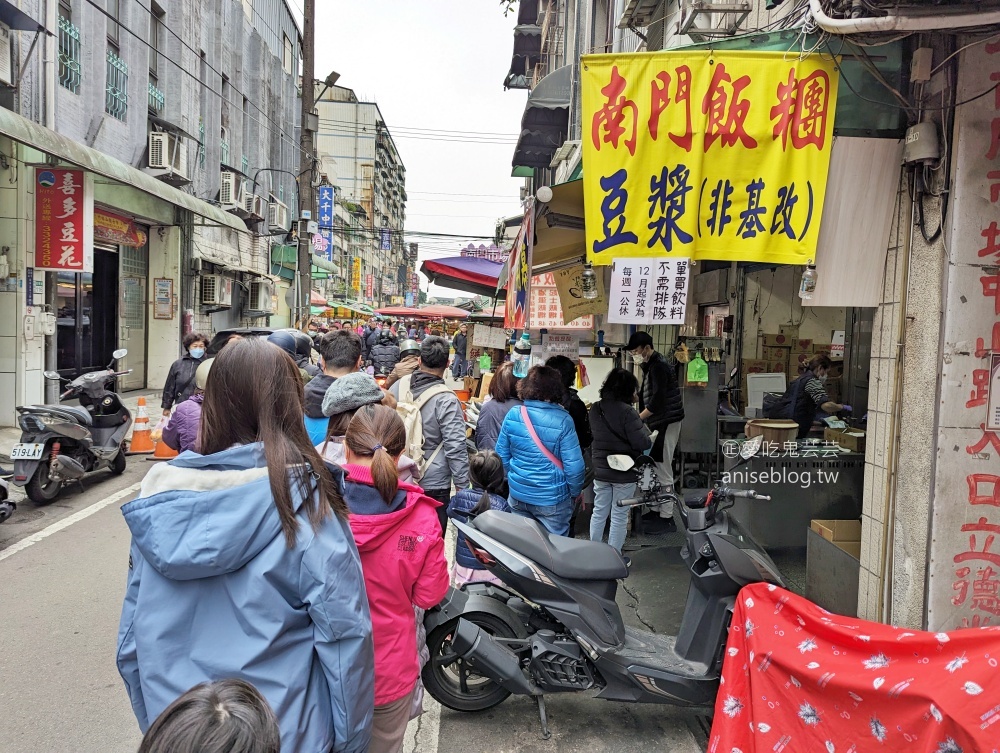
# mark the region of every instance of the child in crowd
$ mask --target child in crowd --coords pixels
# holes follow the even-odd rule
[[[343,495],[350,512],[350,524],[360,553],[367,595],[372,614],[375,649],[375,705],[370,753],[396,753],[401,749],[420,673],[413,606],[426,610],[438,604],[447,592],[449,584],[444,545],[435,507],[440,503],[424,495],[419,487],[399,481],[396,466],[406,444],[404,422],[391,407],[367,404],[357,409],[344,437],[346,483]]]
[[[473,488],[459,490],[448,506],[448,516],[465,524],[471,518],[490,509],[505,512],[511,512],[507,500],[508,490],[502,461],[495,451],[486,449],[478,452],[470,458],[470,480]],[[490,582],[501,584],[500,580],[486,569],[474,556],[469,548],[464,536],[459,534],[456,539],[455,563],[452,575],[453,581],[456,587],[475,582]]]
[[[277,719],[267,702],[253,685],[237,678],[196,685],[174,701],[155,720],[143,738],[138,753],[280,753],[280,734]]]
[[[372,377],[360,372],[355,372],[339,378],[330,385],[325,394],[322,404],[322,412],[330,419],[325,441],[315,447],[325,460],[340,466],[345,462],[345,451],[344,440],[348,427],[358,409],[363,406],[379,404],[394,408],[396,404],[395,398],[389,393],[381,389]],[[399,481],[415,484],[420,481],[420,474],[415,462],[405,455],[400,455],[398,469]]]

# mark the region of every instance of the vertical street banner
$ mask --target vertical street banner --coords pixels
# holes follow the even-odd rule
[[[351,288],[355,293],[355,294],[360,296],[362,291],[361,282],[362,262],[360,258],[355,258],[353,261],[353,268],[352,273]]]
[[[384,227],[380,229],[380,251],[391,251],[391,238],[390,229]]]
[[[509,255],[508,282],[504,324],[505,328],[518,330],[527,328],[529,321],[529,303],[530,273],[534,231],[533,224],[533,202],[529,202],[525,210],[523,222]]]
[[[690,258],[677,258],[650,257],[614,259],[611,268],[611,286],[608,322],[615,323],[653,325],[683,324],[685,319],[690,269]]]
[[[318,214],[317,212],[318,225],[321,230],[333,228],[333,221],[335,209],[335,186],[322,185],[317,188]]]
[[[367,299],[372,299],[374,295],[374,277],[371,273],[366,276],[365,294]]]
[[[92,185],[91,180],[84,170],[35,167],[35,240],[34,269],[87,273],[93,273],[93,250],[94,216]]]
[[[582,57],[583,163],[587,257],[593,264],[610,265],[613,258],[668,256],[718,260],[804,264],[814,259],[829,167],[839,75],[836,61],[812,54],[801,58],[777,52],[688,50],[653,53],[591,55]]]

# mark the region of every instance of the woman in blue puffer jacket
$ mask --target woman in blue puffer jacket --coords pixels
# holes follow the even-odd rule
[[[121,508],[132,535],[126,592],[119,629],[117,663],[141,729],[144,733],[160,713],[191,686],[226,678],[242,679],[256,686],[279,717],[282,750],[304,753],[364,753],[369,750],[374,704],[372,626],[359,554],[348,523],[348,512],[341,492],[342,472],[325,466],[307,436],[302,414],[303,388],[296,365],[287,353],[257,338],[230,343],[215,360],[206,386],[198,453],[188,452],[147,472],[138,498]]]
[[[507,472],[512,513],[536,519],[548,532],[559,535],[568,535],[574,500],[581,492],[585,479],[585,466],[573,420],[561,403],[564,397],[562,377],[554,368],[535,365],[517,387],[524,405],[507,413],[497,440],[496,450]]]

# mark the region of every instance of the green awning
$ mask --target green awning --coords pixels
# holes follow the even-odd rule
[[[294,245],[280,244],[272,245],[271,258],[272,266],[277,265],[294,270],[297,265],[298,248]],[[331,274],[335,275],[340,272],[335,265],[324,258],[313,255],[312,260],[312,279],[327,279]]]
[[[244,222],[234,215],[167,184],[146,173],[116,159],[33,122],[8,109],[0,108],[0,133],[24,145],[107,178],[123,183],[164,201],[187,210],[212,222],[245,233],[249,232]]]

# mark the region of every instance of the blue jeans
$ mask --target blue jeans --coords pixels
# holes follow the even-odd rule
[[[573,512],[573,499],[563,500],[552,505],[538,505],[522,502],[511,496],[508,501],[512,512],[523,517],[534,519],[550,533],[555,535],[568,536],[570,520]]]
[[[595,541],[602,541],[606,522],[610,514],[611,522],[608,543],[621,553],[626,536],[629,508],[619,507],[615,504],[618,500],[629,498],[635,494],[636,483],[623,484],[594,480],[594,507],[590,525],[590,540]]]

